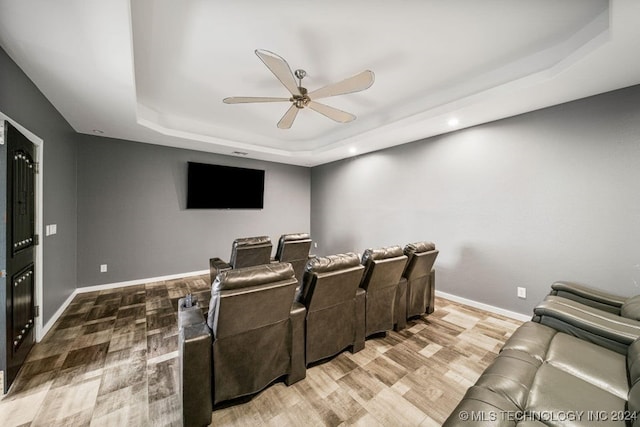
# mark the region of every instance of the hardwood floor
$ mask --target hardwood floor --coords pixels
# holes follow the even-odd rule
[[[206,304],[210,295],[208,277],[202,276],[96,292],[78,294],[44,339],[34,347],[11,390],[0,402],[0,426],[151,426],[180,425],[181,409],[178,394],[177,299],[191,292]],[[212,426],[333,426],[346,425],[381,426],[430,426],[440,425],[480,374],[493,359],[504,342],[521,322],[437,298],[435,312],[430,316],[409,322],[407,329],[367,340],[365,349],[355,354],[344,352],[329,361],[309,368],[306,379],[288,387],[280,381],[252,398],[219,407],[212,413]]]

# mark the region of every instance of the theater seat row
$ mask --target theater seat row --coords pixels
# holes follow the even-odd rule
[[[393,325],[398,329],[402,329],[406,323],[405,319],[433,312],[434,304],[435,272],[433,268],[438,252],[432,242],[417,242],[408,244],[402,249],[398,246],[366,250],[362,258],[362,263],[367,268],[363,282],[365,288],[369,286],[376,292],[382,292],[382,288],[395,287],[395,279],[398,278],[398,288],[395,297]],[[271,258],[272,248],[271,239],[267,236],[245,237],[233,241],[229,263],[217,257],[210,259],[210,279],[213,284],[218,273],[227,270],[277,262],[288,262],[292,264],[298,284],[302,285],[305,266],[313,257],[309,255],[312,241],[308,233],[282,234],[279,239],[275,257]],[[382,270],[371,283],[371,277],[377,263],[388,265],[377,269]],[[367,336],[374,332],[372,328],[367,328]],[[388,302],[390,298],[379,295],[378,299],[384,299]],[[406,280],[406,284],[399,278]]]
[[[242,254],[256,253],[248,249],[266,245],[266,238],[250,238],[234,241],[230,263],[214,258],[211,263],[216,273],[212,283],[212,292],[206,322],[201,307],[186,307],[184,299],[179,301],[179,346],[181,373],[180,383],[183,406],[183,421],[185,425],[206,425],[210,421],[212,405],[259,391],[282,376],[288,385],[304,379],[308,365],[336,355],[346,349],[356,352],[364,348],[366,336],[404,326],[408,314],[407,307],[416,305],[417,314],[433,311],[433,264],[438,252],[432,243],[420,242],[407,245],[404,249],[399,246],[366,250],[361,258],[354,253],[314,257],[306,261],[300,284],[292,263],[282,261],[263,263],[255,266],[241,267]],[[418,273],[421,268],[426,268],[428,273]],[[279,242],[287,242],[288,238],[283,236]],[[298,234],[310,241],[309,236]],[[416,286],[409,291],[409,284]]]
[[[291,234],[284,234],[279,238],[277,250],[274,258],[271,257],[272,249],[272,243],[269,236],[261,236],[241,238],[234,240],[229,261],[227,262],[218,257],[210,259],[210,273],[211,283],[213,283],[218,273],[232,268],[234,269],[277,262],[288,262],[292,264],[297,280],[301,281],[305,265],[308,260],[312,241],[308,233],[293,233]]]

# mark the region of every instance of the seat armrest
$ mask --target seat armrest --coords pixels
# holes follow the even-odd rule
[[[366,291],[359,287],[356,292],[355,303],[355,334],[352,352],[355,353],[365,348],[365,335],[366,325],[365,321],[366,309]]]
[[[629,345],[640,336],[640,322],[615,315],[565,298],[554,296],[548,296],[544,301],[534,308],[534,316],[532,320],[551,327],[557,330],[594,343],[626,355]]]
[[[399,283],[397,288],[395,297],[394,314],[395,321],[394,330],[399,331],[405,328],[407,323],[407,302],[406,298],[407,286],[407,278],[402,277]]]
[[[561,282],[556,282],[551,285],[552,290],[550,295],[555,295],[574,300],[590,306],[616,314],[620,314],[620,309],[627,298],[616,295],[570,282],[559,281]]]
[[[211,284],[213,284],[215,280],[217,275],[221,272],[232,269],[231,265],[225,261],[219,258],[215,257],[210,259],[209,263],[210,269],[210,274]]]
[[[290,313],[291,343],[291,367],[290,372],[286,379],[286,384],[290,385],[305,378],[306,374],[305,343],[305,332],[306,310],[305,306],[298,302],[293,302]]]
[[[212,391],[211,387],[212,381],[212,333],[206,323],[200,307],[196,304],[188,308],[184,306],[184,297],[178,301],[178,321],[179,327],[178,342],[180,378],[180,397],[182,401],[182,418],[184,426],[205,426],[211,424],[212,406]]]
[[[426,314],[432,314],[435,310],[435,287],[436,273],[434,268],[430,272],[428,285],[429,287],[429,302],[428,300],[429,305],[426,309]]]

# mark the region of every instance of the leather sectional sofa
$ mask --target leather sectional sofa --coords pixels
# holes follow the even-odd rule
[[[471,425],[494,426],[593,425],[627,425],[640,426],[637,420],[640,408],[640,322],[636,320],[640,314],[637,297],[626,299],[565,282],[553,284],[551,294],[535,308],[532,320],[520,326],[507,341],[494,361],[481,375],[474,386],[470,387],[461,401],[445,422],[445,426]],[[617,310],[602,310],[602,304],[617,306]]]

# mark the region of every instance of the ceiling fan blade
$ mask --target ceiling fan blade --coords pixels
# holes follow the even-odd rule
[[[277,78],[287,89],[292,95],[300,95],[300,90],[298,89],[298,85],[289,65],[283,58],[269,51],[257,49],[255,53]]]
[[[299,109],[295,104],[292,104],[290,108],[286,112],[276,126],[281,129],[290,129],[298,113]]]
[[[367,89],[373,84],[375,77],[373,72],[369,70],[366,70],[361,73],[336,83],[330,84],[314,91],[309,93],[308,96],[312,99],[316,99],[361,91]]]
[[[351,114],[327,105],[312,101],[309,101],[307,106],[318,113],[322,114],[331,119],[338,122],[345,123],[350,122],[356,119],[355,115]]]
[[[223,102],[227,104],[251,103],[270,102],[280,102],[289,101],[289,98],[262,97],[228,97],[223,99]]]

